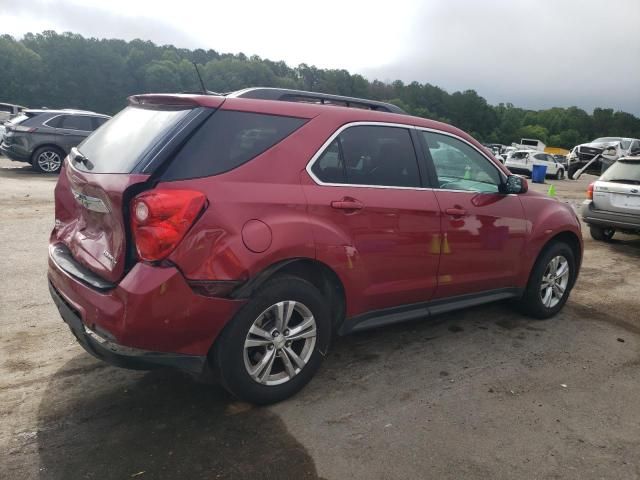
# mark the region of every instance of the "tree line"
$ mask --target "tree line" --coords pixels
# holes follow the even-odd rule
[[[129,95],[148,92],[175,92],[201,90],[192,62],[198,63],[206,88],[218,92],[227,92],[254,86],[290,88],[367,98],[394,103],[411,114],[453,124],[485,142],[509,144],[523,137],[540,139],[548,145],[569,148],[599,136],[620,136],[640,138],[640,119],[629,113],[606,108],[596,108],[591,114],[577,107],[562,108],[558,107],[537,111],[519,108],[511,104],[490,105],[474,90],[450,92],[428,83],[394,81],[387,83],[377,80],[370,81],[358,74],[352,74],[343,69],[322,69],[305,64],[291,67],[284,62],[239,54],[220,53],[214,50],[176,48],[170,45],[159,46],[149,41],[87,38],[77,34],[46,31],[38,34],[29,33],[19,40],[7,35],[0,36],[0,101],[35,107],[90,109],[102,113],[113,114],[124,106]]]

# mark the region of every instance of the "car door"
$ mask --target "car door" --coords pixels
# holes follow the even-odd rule
[[[432,176],[435,180],[434,191],[441,210],[442,250],[438,273],[438,284],[434,297],[438,299],[514,287],[527,232],[522,204],[517,196],[500,193],[500,186],[504,181],[504,174],[494,163],[471,144],[462,139],[443,132],[420,130],[428,167],[432,169]],[[446,162],[438,155],[443,149],[455,151]]]
[[[94,125],[91,116],[85,115],[62,115],[62,118],[56,123],[57,127],[58,144],[68,153],[74,147],[83,141],[94,129]]]
[[[423,187],[422,177],[410,129],[400,126],[360,123],[343,128],[330,139],[309,164],[306,171],[310,177],[303,187],[308,203],[308,209],[316,245],[318,259],[334,268],[345,284],[348,299],[347,315],[351,316],[374,310],[427,301],[435,291],[439,256],[440,228],[440,213],[433,189]]]

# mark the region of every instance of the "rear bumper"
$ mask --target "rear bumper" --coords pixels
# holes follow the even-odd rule
[[[3,142],[0,146],[0,153],[14,161],[17,161],[30,163],[30,155],[19,152],[15,149],[8,145]]]
[[[101,336],[84,325],[77,311],[70,306],[49,281],[49,290],[62,318],[67,324],[82,347],[89,353],[99,359],[118,367],[140,370],[148,370],[163,366],[175,368],[199,375],[204,369],[207,356],[173,354],[141,350],[122,346]]]
[[[159,267],[141,263],[136,264],[120,282],[111,289],[101,290],[85,282],[57,264],[50,253],[48,275],[51,294],[64,320],[69,326],[78,340],[88,352],[114,365],[137,369],[158,366],[170,366],[189,371],[201,369],[207,354],[218,335],[245,301],[207,297],[194,293],[176,267]]]
[[[582,217],[584,222],[588,224],[597,226],[615,228],[623,230],[636,230],[640,231],[640,215],[625,214],[594,209],[592,200],[585,200],[582,205]]]

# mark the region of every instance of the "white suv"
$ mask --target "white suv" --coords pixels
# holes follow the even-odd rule
[[[558,163],[552,155],[535,150],[516,150],[509,155],[505,161],[505,165],[513,174],[521,174],[531,176],[534,165],[543,165],[547,166],[546,176],[552,176],[559,180],[565,178],[565,168],[562,164]]]

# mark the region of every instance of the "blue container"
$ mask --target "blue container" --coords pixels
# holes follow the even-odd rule
[[[545,183],[545,179],[547,170],[547,166],[545,165],[533,165],[532,168],[532,182],[537,183]]]

